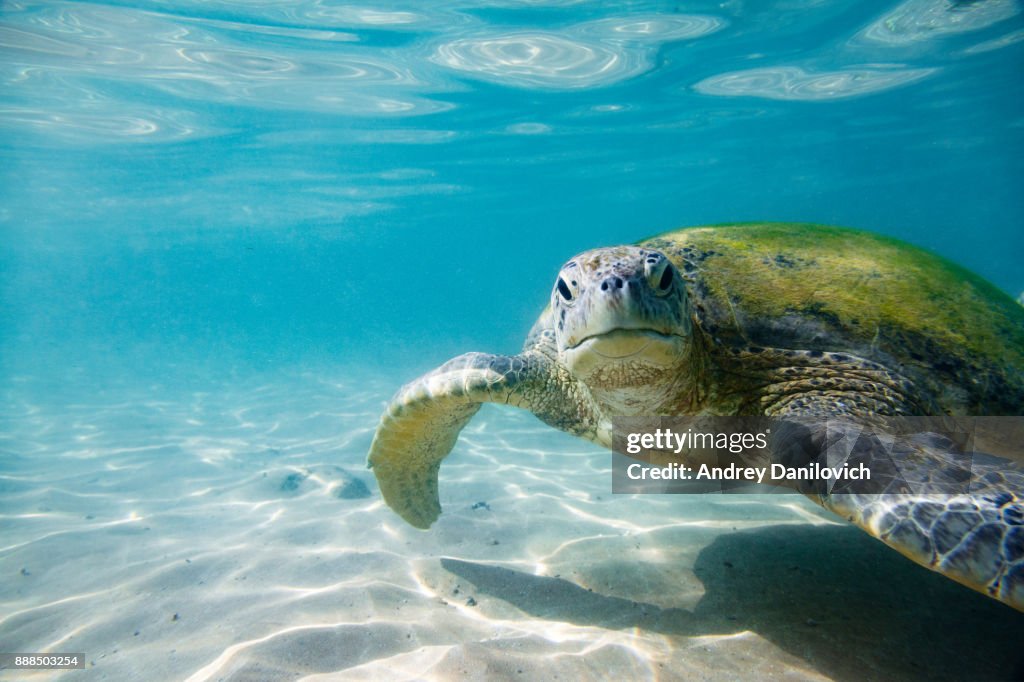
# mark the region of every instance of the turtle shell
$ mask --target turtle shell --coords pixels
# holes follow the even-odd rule
[[[929,386],[930,402],[950,414],[1021,414],[1024,410],[1024,308],[1005,293],[973,273],[942,258],[904,242],[863,231],[804,224],[758,223],[687,228],[644,240],[640,245],[660,250],[676,265],[686,282],[697,326],[704,332],[713,357],[729,355],[736,347],[848,353],[890,367],[920,386]]]

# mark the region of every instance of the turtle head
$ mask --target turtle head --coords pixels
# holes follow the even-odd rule
[[[684,375],[692,337],[692,327],[686,290],[680,274],[665,255],[655,250],[632,246],[588,250],[563,265],[553,289],[551,306],[559,360],[576,378],[586,384],[596,398],[618,413],[647,413],[665,406],[665,400]]]

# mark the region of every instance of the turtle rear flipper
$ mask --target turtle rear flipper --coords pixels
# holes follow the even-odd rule
[[[527,351],[517,356],[470,353],[457,357],[400,389],[387,408],[378,426],[368,457],[368,464],[374,471],[386,504],[416,528],[427,529],[441,513],[438,491],[438,472],[442,461],[454,447],[459,434],[485,401],[527,408],[548,424],[593,440],[596,436],[595,419],[584,408],[585,402],[573,397],[573,381],[541,352]]]
[[[824,467],[865,465],[872,477],[857,479],[800,481],[797,488],[812,500],[849,521],[917,563],[1024,612],[1024,466],[1019,462],[975,452],[968,434],[978,418],[919,417],[899,418],[872,415],[823,417],[820,411],[812,418],[805,412],[794,414],[773,440],[773,460],[790,467],[815,464]]]

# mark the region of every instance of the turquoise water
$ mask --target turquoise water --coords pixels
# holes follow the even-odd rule
[[[262,363],[364,360],[427,366],[468,348],[514,350],[543,303],[560,263],[587,247],[630,241],[681,225],[747,220],[796,220],[857,226],[904,238],[957,260],[1015,295],[1024,289],[1024,205],[1019,201],[1024,125],[1020,85],[1024,24],[1018,3],[994,0],[954,3],[937,0],[886,4],[846,2],[686,3],[390,3],[381,7],[314,3],[6,3],[3,10],[2,249],[5,361],[22,370],[38,352],[89,365],[88,351],[148,349],[159,364],[169,355]]]
[[[611,499],[607,462],[600,450],[544,428],[529,416],[488,408],[472,425],[442,473],[443,520],[429,534],[408,529],[380,503],[375,483],[361,465],[382,406],[400,384],[464,351],[515,352],[546,299],[560,265],[580,250],[639,239],[681,225],[757,220],[820,222],[868,229],[916,243],[976,271],[1013,296],[1024,290],[1024,97],[1024,7],[1010,0],[698,2],[350,2],[13,2],[0,4],[0,381],[3,427],[0,460],[0,650],[85,650],[95,679],[284,679],[333,671],[349,678],[631,674],[647,677],[854,679],[865,669],[878,679],[1001,676],[1024,629],[1017,614],[903,562],[801,500]],[[857,584],[834,609],[836,573]],[[659,609],[656,624],[630,615],[635,602]],[[786,564],[758,570],[781,542]],[[708,561],[747,571],[730,583]],[[757,534],[790,524],[792,534]]]

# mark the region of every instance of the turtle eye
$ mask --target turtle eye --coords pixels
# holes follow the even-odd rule
[[[579,287],[578,280],[580,276],[578,269],[578,264],[574,261],[569,261],[562,269],[559,274],[555,287],[555,289],[565,305],[573,305],[579,294]]]
[[[658,284],[658,288],[662,291],[667,291],[671,286],[674,279],[674,273],[672,265],[668,264],[664,270]]]
[[[574,299],[573,295],[565,281],[560,276],[556,287],[559,293],[566,302],[570,302]]]
[[[657,295],[663,296],[668,294],[672,287],[675,277],[675,271],[669,260],[661,254],[648,254],[644,261],[644,268],[648,283]]]

